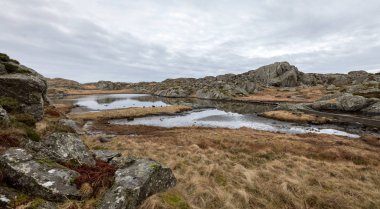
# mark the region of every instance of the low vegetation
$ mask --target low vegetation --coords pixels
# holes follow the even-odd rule
[[[70,119],[83,120],[105,120],[109,119],[130,118],[140,117],[152,115],[168,114],[172,114],[181,112],[191,110],[191,107],[180,105],[175,105],[173,106],[157,107],[135,108],[127,108],[123,109],[109,110],[97,112],[90,112],[74,114],[69,115]]]
[[[308,103],[313,102],[325,95],[326,91],[324,86],[318,86],[306,87],[300,86],[302,87],[283,88],[283,89],[272,87],[268,87],[252,95],[246,96],[248,97],[243,97],[237,98],[237,100],[248,101],[271,102],[278,102],[301,103]]]
[[[379,191],[380,179],[380,147],[375,145],[378,141],[369,137],[357,140],[331,135],[305,134],[301,135],[281,134],[258,131],[246,128],[234,130],[230,129],[192,128],[165,128],[142,126],[106,125],[98,122],[94,124],[94,129],[111,133],[118,134],[110,143],[102,143],[98,141],[96,136],[88,136],[85,141],[92,148],[101,146],[106,149],[120,151],[126,156],[130,155],[155,159],[172,168],[178,180],[177,186],[165,193],[152,196],[139,209],[167,208],[174,209],[229,208],[233,209],[246,208],[264,208],[268,209],[287,208],[312,208],[316,209],[337,208],[347,209],[360,208],[380,208],[380,195]]]
[[[331,122],[332,120],[328,118],[315,115],[311,114],[307,114],[300,112],[295,112],[279,110],[277,111],[271,111],[265,112],[259,115],[261,116],[272,119],[283,121],[299,123],[304,123],[319,124],[323,124]]]

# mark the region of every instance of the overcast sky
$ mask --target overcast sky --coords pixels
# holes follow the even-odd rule
[[[367,70],[378,73],[380,66],[380,0],[218,0],[54,0],[0,0],[0,51],[4,52],[48,77],[61,77],[84,82],[103,80],[123,81],[127,82],[160,80],[177,77],[199,77],[229,73],[240,73],[277,61],[288,61],[304,72],[347,72],[351,70]]]

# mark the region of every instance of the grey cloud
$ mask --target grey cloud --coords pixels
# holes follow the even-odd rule
[[[223,0],[204,1],[198,0],[176,1],[124,1],[120,0],[104,1],[83,0],[74,2],[62,0],[51,1],[47,0],[3,0],[0,4],[3,11],[0,15],[0,49],[49,77],[63,77],[84,82],[100,80],[131,81],[146,81],[177,77],[198,77],[228,73],[240,73],[272,62],[286,60],[296,65],[302,70],[308,72],[345,72],[356,69],[372,70],[380,68],[380,62],[377,56],[380,52],[380,2],[373,0],[363,3],[357,0],[342,1],[334,0],[309,1],[291,0],[286,3],[272,0],[260,1],[250,1],[246,0],[234,1]]]

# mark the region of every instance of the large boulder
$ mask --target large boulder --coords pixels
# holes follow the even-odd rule
[[[77,134],[69,133],[53,133],[46,138],[42,143],[44,149],[41,151],[52,159],[56,161],[63,162],[75,162],[81,164],[91,165],[95,165],[95,161],[92,154]]]
[[[259,68],[253,72],[251,76],[252,76],[254,81],[261,84],[282,87],[291,87],[298,86],[300,83],[299,78],[301,74],[295,66],[291,65],[287,62],[276,62],[276,63],[264,66]]]
[[[340,97],[337,98],[337,101],[339,110],[346,111],[357,111],[364,108],[367,104],[367,100],[365,97],[359,96],[355,96],[351,94],[345,94]]]
[[[47,89],[47,83],[44,77],[33,70],[24,66],[19,64],[17,61],[9,59],[9,57],[4,55],[0,62],[0,71],[3,73],[0,73],[0,98],[9,98],[16,99],[19,103],[22,112],[32,115],[36,120],[40,120],[43,118],[44,110],[44,104],[48,102],[46,95]],[[3,66],[5,67],[7,73],[4,73]]]
[[[115,182],[111,189],[106,193],[98,209],[136,209],[145,199],[154,194],[165,190],[176,185],[176,180],[172,172],[169,168],[164,167],[155,161],[151,160],[139,159],[133,162],[133,164],[121,169],[117,170],[115,174]]]
[[[5,127],[9,125],[10,121],[9,117],[6,110],[4,109],[0,106],[0,128],[1,126],[5,126]]]
[[[78,199],[81,193],[77,190],[76,186],[71,184],[72,180],[80,175],[76,172],[68,169],[62,166],[56,165],[49,161],[37,161],[33,159],[33,156],[23,149],[15,148],[9,148],[0,158],[0,167],[3,174],[9,183],[13,186],[33,195],[39,196],[47,200],[56,201],[63,201],[69,198]]]
[[[323,97],[317,101],[312,104],[312,108],[314,109],[321,110],[334,110],[345,111],[349,112],[358,111],[364,108],[370,104],[368,99],[364,97],[360,96],[357,96],[347,93],[343,94],[335,94],[327,95]]]
[[[361,110],[361,111],[365,113],[370,114],[380,115],[380,102],[377,102],[373,104]]]

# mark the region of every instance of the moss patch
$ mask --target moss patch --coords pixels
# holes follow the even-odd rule
[[[175,194],[171,192],[168,192],[161,195],[161,196],[165,203],[172,208],[181,209],[188,209],[190,208],[188,204],[184,199],[183,197],[178,194]]]
[[[1,106],[6,110],[8,111],[6,112],[12,112],[16,111],[20,109],[20,105],[18,101],[15,99],[10,97],[6,97],[2,96],[4,97],[0,97],[0,106]]]

